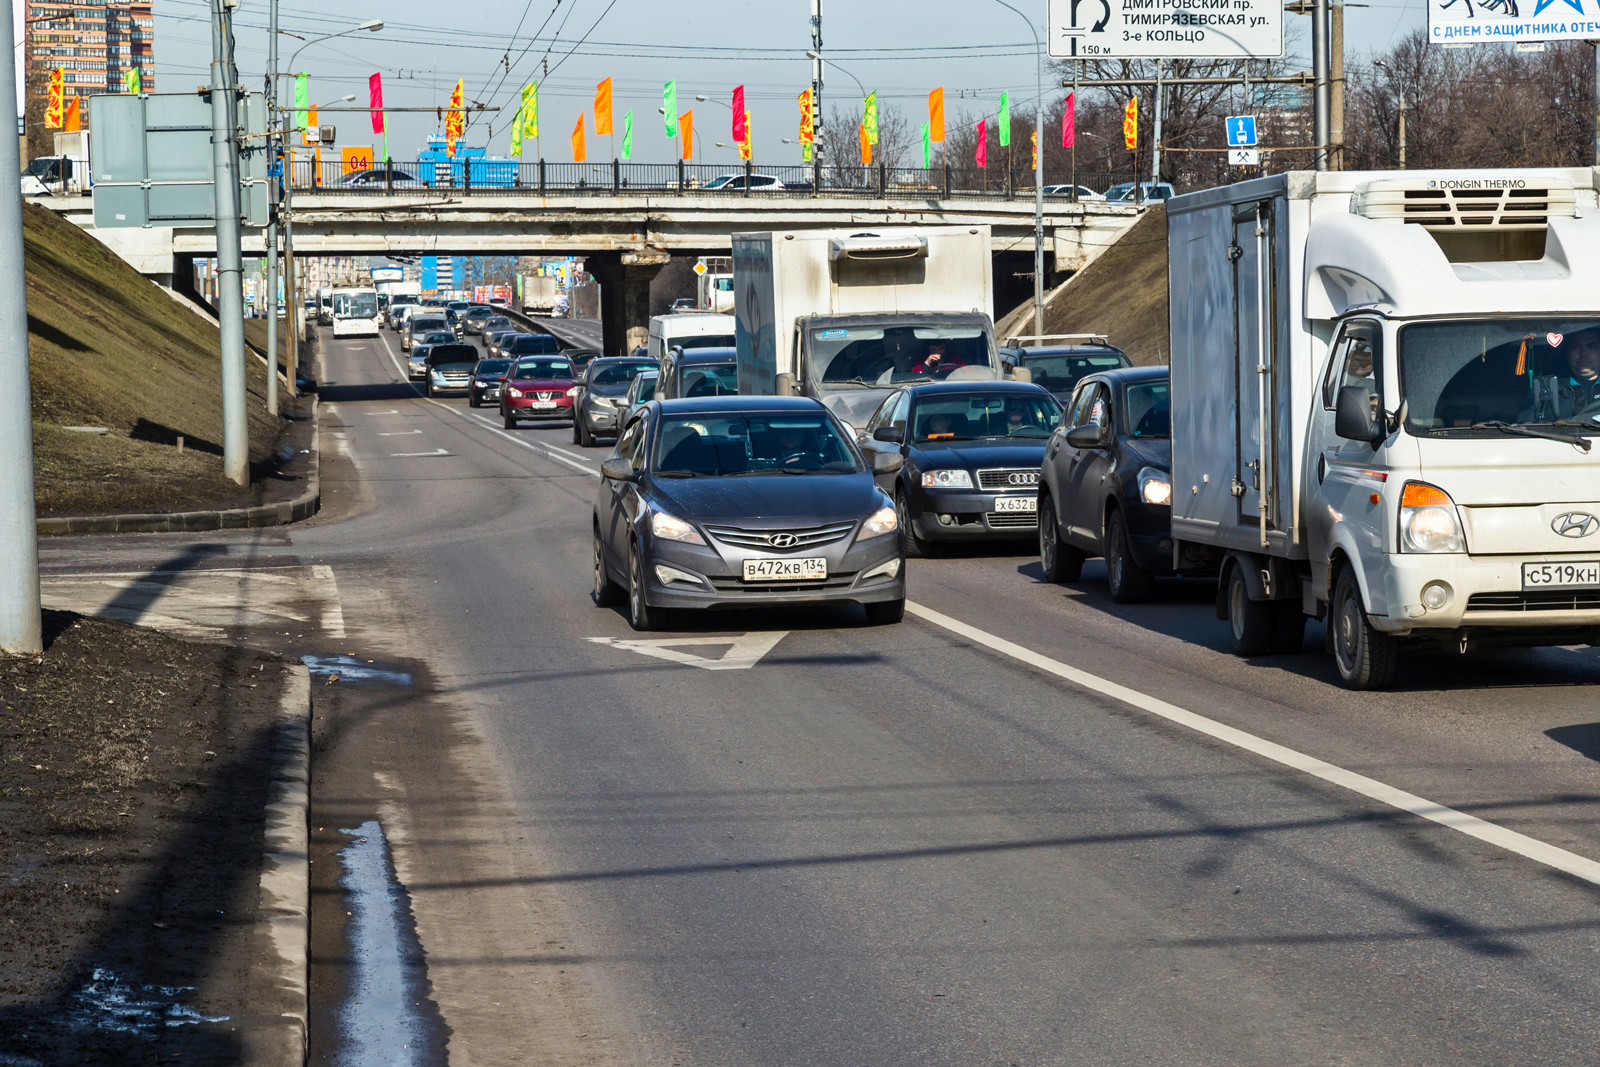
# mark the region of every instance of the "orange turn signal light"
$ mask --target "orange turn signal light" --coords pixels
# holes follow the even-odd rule
[[[1446,492],[1433,486],[1420,483],[1408,483],[1403,490],[1401,507],[1446,506],[1450,506],[1454,503]]]

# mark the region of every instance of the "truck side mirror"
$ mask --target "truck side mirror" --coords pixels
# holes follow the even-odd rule
[[[889,425],[884,425],[875,429],[872,436],[874,440],[890,443],[899,443],[903,441],[904,433],[902,429]]]
[[[1369,442],[1375,447],[1386,435],[1373,416],[1373,394],[1363,385],[1342,386],[1337,393],[1335,416],[1335,433],[1343,439]]]

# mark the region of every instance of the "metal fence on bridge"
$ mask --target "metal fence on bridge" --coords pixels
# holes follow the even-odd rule
[[[451,196],[539,195],[566,196],[696,196],[713,195],[773,198],[948,199],[1031,200],[1034,196],[1034,170],[948,165],[931,167],[829,166],[822,168],[820,190],[814,183],[815,173],[809,165],[743,168],[701,164],[672,164],[524,162],[468,157],[447,162],[394,162],[347,174],[339,161],[295,160],[292,173],[295,190],[320,195],[405,194],[422,190],[448,190]],[[1135,180],[1128,172],[1078,171],[1075,196],[1072,172],[1045,171],[1045,191],[1052,203],[1103,199],[1107,191]]]

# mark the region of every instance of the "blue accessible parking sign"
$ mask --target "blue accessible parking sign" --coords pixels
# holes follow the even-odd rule
[[[1227,141],[1229,147],[1253,147],[1257,144],[1256,121],[1254,116],[1227,117],[1226,122]]]

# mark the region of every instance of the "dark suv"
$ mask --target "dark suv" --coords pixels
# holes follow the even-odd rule
[[[1123,351],[1098,335],[1058,335],[1039,338],[1046,341],[1070,339],[1071,343],[1024,347],[1013,343],[1027,338],[1007,338],[1007,346],[998,349],[1004,365],[1010,368],[1026,368],[1031,374],[1032,382],[1044,388],[1064,404],[1070,399],[1078,382],[1089,374],[1129,367],[1132,363]]]

